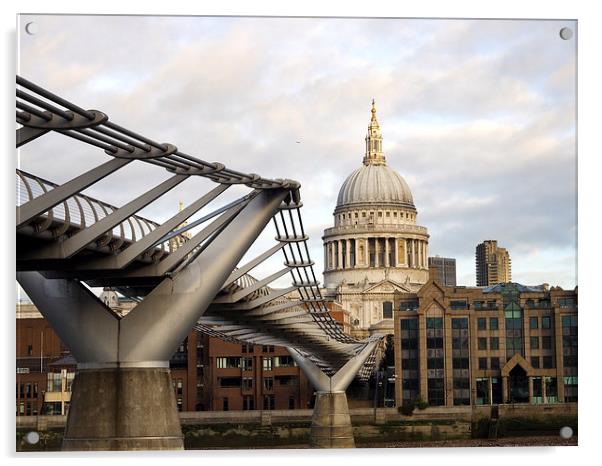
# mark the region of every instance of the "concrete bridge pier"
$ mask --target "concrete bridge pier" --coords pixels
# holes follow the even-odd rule
[[[313,448],[354,448],[355,445],[352,426],[345,391],[320,391],[317,392],[313,415],[312,417],[310,446]]]
[[[355,444],[352,425],[345,391],[363,365],[366,360],[374,350],[379,340],[375,340],[367,344],[356,356],[351,359],[331,377],[327,376],[324,372],[307,357],[294,348],[287,348],[291,355],[317,390],[316,398],[312,420],[310,438],[310,447],[315,448],[354,448]]]
[[[184,445],[169,368],[127,368],[77,369],[62,447],[63,451],[108,450],[114,451],[135,450],[183,450]]]

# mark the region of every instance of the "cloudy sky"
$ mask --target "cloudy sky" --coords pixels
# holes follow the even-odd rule
[[[19,28],[19,74],[87,108],[97,108],[108,114],[112,121],[204,159],[223,162],[231,168],[277,178],[292,178],[301,182],[304,221],[311,237],[310,248],[320,274],[323,267],[321,232],[331,224],[338,189],[348,175],[361,164],[372,97],[376,100],[388,164],[403,175],[411,187],[420,222],[430,233],[430,254],[457,258],[459,284],[475,285],[474,249],[483,239],[495,239],[511,253],[513,280],[527,284],[548,283],[570,288],[577,284],[576,261],[575,38],[565,41],[558,34],[565,25],[575,30],[576,23],[565,21],[345,19],[62,16],[21,16]],[[103,152],[59,135],[48,135],[21,149],[20,168],[60,183],[109,158]],[[159,169],[137,161],[87,191],[90,195],[120,205],[168,176]],[[178,201],[193,202],[209,185],[196,179],[187,181],[142,213],[160,222],[176,212]],[[24,24],[34,21],[36,34],[23,34]],[[242,190],[231,189],[221,202],[227,202]]]

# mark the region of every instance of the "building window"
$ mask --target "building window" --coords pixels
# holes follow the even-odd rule
[[[530,317],[529,321],[530,325],[530,329],[537,329],[538,327],[538,317]]]
[[[542,336],[542,349],[552,349],[552,340],[551,336]]]
[[[444,380],[444,355],[443,332],[443,317],[437,317],[431,318],[427,316],[426,321],[426,335],[427,339],[426,343],[427,351],[427,400],[430,406],[439,406],[445,404]]]
[[[418,340],[418,319],[414,317],[401,319],[400,324],[401,331],[400,333],[401,341],[402,401],[407,402],[414,401],[419,393]]]
[[[490,337],[490,350],[498,350],[499,348],[499,337]]]
[[[388,302],[383,302],[383,318],[392,318],[393,316],[393,304],[394,303],[386,301]]]
[[[545,369],[554,368],[553,356],[543,356],[543,368]]]
[[[253,388],[253,378],[249,377],[243,377],[242,380],[242,390],[245,391],[251,391]]]
[[[490,366],[492,370],[499,370],[500,367],[499,358],[495,357],[496,358],[490,358]]]
[[[465,300],[454,300],[450,301],[450,308],[453,310],[461,310],[468,309],[468,302]]]
[[[538,356],[534,356],[532,357],[531,358],[531,366],[534,368],[540,368],[540,359]]]
[[[566,297],[562,298],[558,298],[557,302],[558,302],[559,307],[564,308],[571,308],[575,307],[575,299],[572,297]]]
[[[561,317],[562,331],[563,375],[564,378],[565,394],[564,402],[575,402],[578,400],[577,393],[577,370],[578,362],[577,339],[577,315],[564,315]]]
[[[216,358],[216,364],[217,368],[221,369],[226,368],[240,368],[241,366],[241,358],[239,357],[220,357]]]
[[[551,327],[551,318],[548,316],[543,316],[542,319],[542,329],[550,329]]]
[[[487,348],[487,338],[483,337],[479,337],[478,340],[478,349],[481,350],[486,350]]]
[[[522,310],[516,303],[512,302],[505,307],[506,342],[506,358],[510,359],[515,353],[519,353],[523,357],[523,318]]]
[[[263,409],[266,410],[274,410],[275,408],[275,395],[264,395],[263,398]]]
[[[254,408],[254,400],[253,396],[246,395],[244,396],[243,397],[243,410],[253,410]]]
[[[490,321],[490,330],[498,330],[498,319],[497,317],[493,317],[489,319]]]
[[[241,352],[244,353],[253,353],[253,344],[242,344]]]
[[[228,411],[229,409],[229,402],[228,397],[223,397],[223,411]]]
[[[453,387],[453,405],[470,405],[470,389],[469,358],[470,358],[468,341],[469,339],[468,318],[452,318],[452,365]]]
[[[481,370],[487,370],[487,362],[488,362],[487,358],[478,358],[478,368]]]
[[[245,371],[251,371],[253,368],[253,358],[251,357],[246,357],[242,358],[242,370]]]
[[[534,337],[530,337],[530,345],[531,349],[539,349],[539,337],[535,336]]]
[[[262,357],[262,367],[264,371],[271,371],[273,368],[273,358],[269,357]]]
[[[273,391],[273,383],[274,379],[271,377],[267,377],[263,378],[263,390],[266,391]]]
[[[294,367],[295,363],[292,357],[290,356],[277,356],[275,357],[274,358],[274,367]]]
[[[478,318],[477,321],[478,326],[478,330],[486,330],[486,318]]]
[[[556,377],[544,377],[544,381],[546,389],[546,392],[548,403],[557,403],[558,401],[557,381]]]

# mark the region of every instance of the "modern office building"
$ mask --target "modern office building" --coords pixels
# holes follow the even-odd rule
[[[428,257],[428,268],[435,268],[437,273],[437,281],[442,284],[446,286],[456,286],[456,260],[453,258],[448,258],[437,256],[433,257]]]
[[[476,246],[476,281],[477,286],[489,286],[501,283],[511,282],[511,261],[508,251],[504,248],[498,247],[497,240],[487,240]]]
[[[505,403],[553,403],[577,401],[577,290],[564,290],[558,287],[548,289],[547,285],[527,286],[515,283],[504,283],[482,288],[474,287],[445,287],[437,281],[435,270],[431,269],[431,279],[415,294],[400,295],[396,301],[394,344],[395,348],[396,404],[400,405],[421,398],[433,406],[479,405]]]
[[[393,333],[393,297],[396,292],[415,292],[428,280],[428,233],[426,228],[417,224],[417,211],[410,188],[402,176],[388,165],[383,151],[381,130],[376,116],[376,109],[373,100],[371,112],[371,119],[365,139],[365,152],[362,165],[348,176],[340,188],[334,213],[334,226],[325,230],[323,236],[325,269],[324,274],[325,294],[327,298],[341,304],[344,309],[350,312],[353,335],[363,338],[373,331]]]

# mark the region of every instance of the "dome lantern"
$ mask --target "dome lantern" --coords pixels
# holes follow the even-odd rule
[[[382,136],[379,124],[376,117],[375,101],[372,98],[371,121],[368,127],[368,132],[365,138],[366,147],[363,162],[364,165],[386,165],[386,160],[382,150]]]

